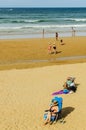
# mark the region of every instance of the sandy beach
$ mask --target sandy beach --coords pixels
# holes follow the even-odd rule
[[[60,45],[60,41],[56,41],[58,52],[55,56],[55,54],[48,54],[47,50],[49,42],[54,42],[55,40],[54,38],[40,39],[26,39],[20,40],[22,39],[10,40],[0,40],[0,130],[44,130],[42,129],[49,130],[58,130],[56,129],[65,130],[85,130],[86,114],[86,109],[85,111],[86,106],[85,104],[86,96],[85,91],[86,93],[86,86],[85,88],[86,78],[86,58],[81,58],[60,60],[56,60],[56,58],[69,57],[82,56],[86,56],[86,37],[71,37],[67,38],[62,38],[64,42],[64,45]],[[63,123],[58,122],[55,124],[43,126],[44,121],[43,118],[44,110],[46,110],[49,106],[51,99],[53,98],[52,93],[60,90],[64,87],[62,87],[68,76],[72,76],[76,78],[75,81],[77,84],[77,89],[76,93],[68,94],[64,94],[58,95],[63,98],[63,104],[62,115],[65,121],[64,125]],[[29,63],[29,61],[35,61],[33,60],[38,60],[38,62],[33,62]],[[49,60],[46,62],[42,62],[39,60]],[[50,60],[53,59],[53,61]]]
[[[70,127],[70,130],[85,130],[86,114],[86,109],[85,111],[86,106],[85,104],[86,96],[85,92],[86,92],[85,82],[86,78],[86,63],[78,63],[76,64],[64,65],[56,66],[58,65],[48,67],[36,68],[29,69],[15,70],[17,69],[0,71],[0,129],[3,130],[44,130],[42,129],[49,130],[47,129],[53,130],[51,129],[57,130],[57,128],[63,130],[61,129],[68,130]],[[44,126],[43,123],[43,118],[44,110],[48,108],[50,103],[51,98],[52,100],[52,95],[50,95],[54,92],[62,89],[62,86],[68,76],[74,76],[76,79],[76,83],[78,84],[76,93],[63,95],[58,95],[63,97],[63,116],[65,119],[63,120],[67,121],[63,124],[58,122],[56,124]]]
[[[84,62],[86,61],[86,37],[60,37],[58,41],[55,40],[55,38],[44,38],[38,39],[24,39],[0,40],[0,69],[4,69],[23,68],[28,68],[44,66],[49,66],[59,64],[66,64],[71,63]],[[54,41],[57,47],[57,54],[48,54],[48,47],[49,43],[52,43],[53,45]],[[60,40],[63,39],[63,41],[64,45],[60,45]],[[85,56],[84,58],[81,58],[81,56]],[[72,59],[70,58],[73,57]]]

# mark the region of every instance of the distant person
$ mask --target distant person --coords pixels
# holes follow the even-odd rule
[[[58,33],[56,31],[56,40],[58,40]]]
[[[44,37],[44,28],[43,30],[43,39]]]
[[[63,40],[62,38],[60,41],[60,45],[64,45]]]
[[[72,26],[72,37],[75,37],[75,30]]]
[[[56,54],[57,52],[57,48],[55,42],[53,45],[53,53]]]

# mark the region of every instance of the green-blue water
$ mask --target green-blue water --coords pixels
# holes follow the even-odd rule
[[[64,36],[66,35],[71,36],[71,34],[72,28],[73,26],[77,33],[75,34],[80,35],[86,35],[86,8],[0,8],[0,38],[4,36],[9,37],[15,36],[16,34],[16,37],[20,37],[24,36],[29,37],[36,37],[38,34],[40,38],[43,30],[43,28],[47,36],[54,36],[54,33],[57,32],[58,32],[60,36]]]

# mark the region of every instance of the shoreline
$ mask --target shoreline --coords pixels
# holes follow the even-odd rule
[[[2,40],[7,39],[5,40],[10,39],[25,39],[29,38],[30,39],[35,38],[33,39],[38,38],[54,38],[55,37],[55,33],[53,32],[50,33],[46,32],[43,34],[43,32],[39,32],[41,33],[34,33],[30,34],[32,33],[28,33],[22,34],[24,33],[18,34],[20,33],[16,34],[17,33],[11,34],[12,33],[2,34],[0,36],[0,40]],[[61,37],[82,37],[86,36],[86,31],[77,31],[76,29],[75,36],[72,36],[72,31],[68,31],[58,32],[60,38]]]

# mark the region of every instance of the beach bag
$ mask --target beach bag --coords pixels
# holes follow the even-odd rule
[[[63,92],[64,93],[66,94],[70,92],[69,91],[68,89],[64,89]]]

